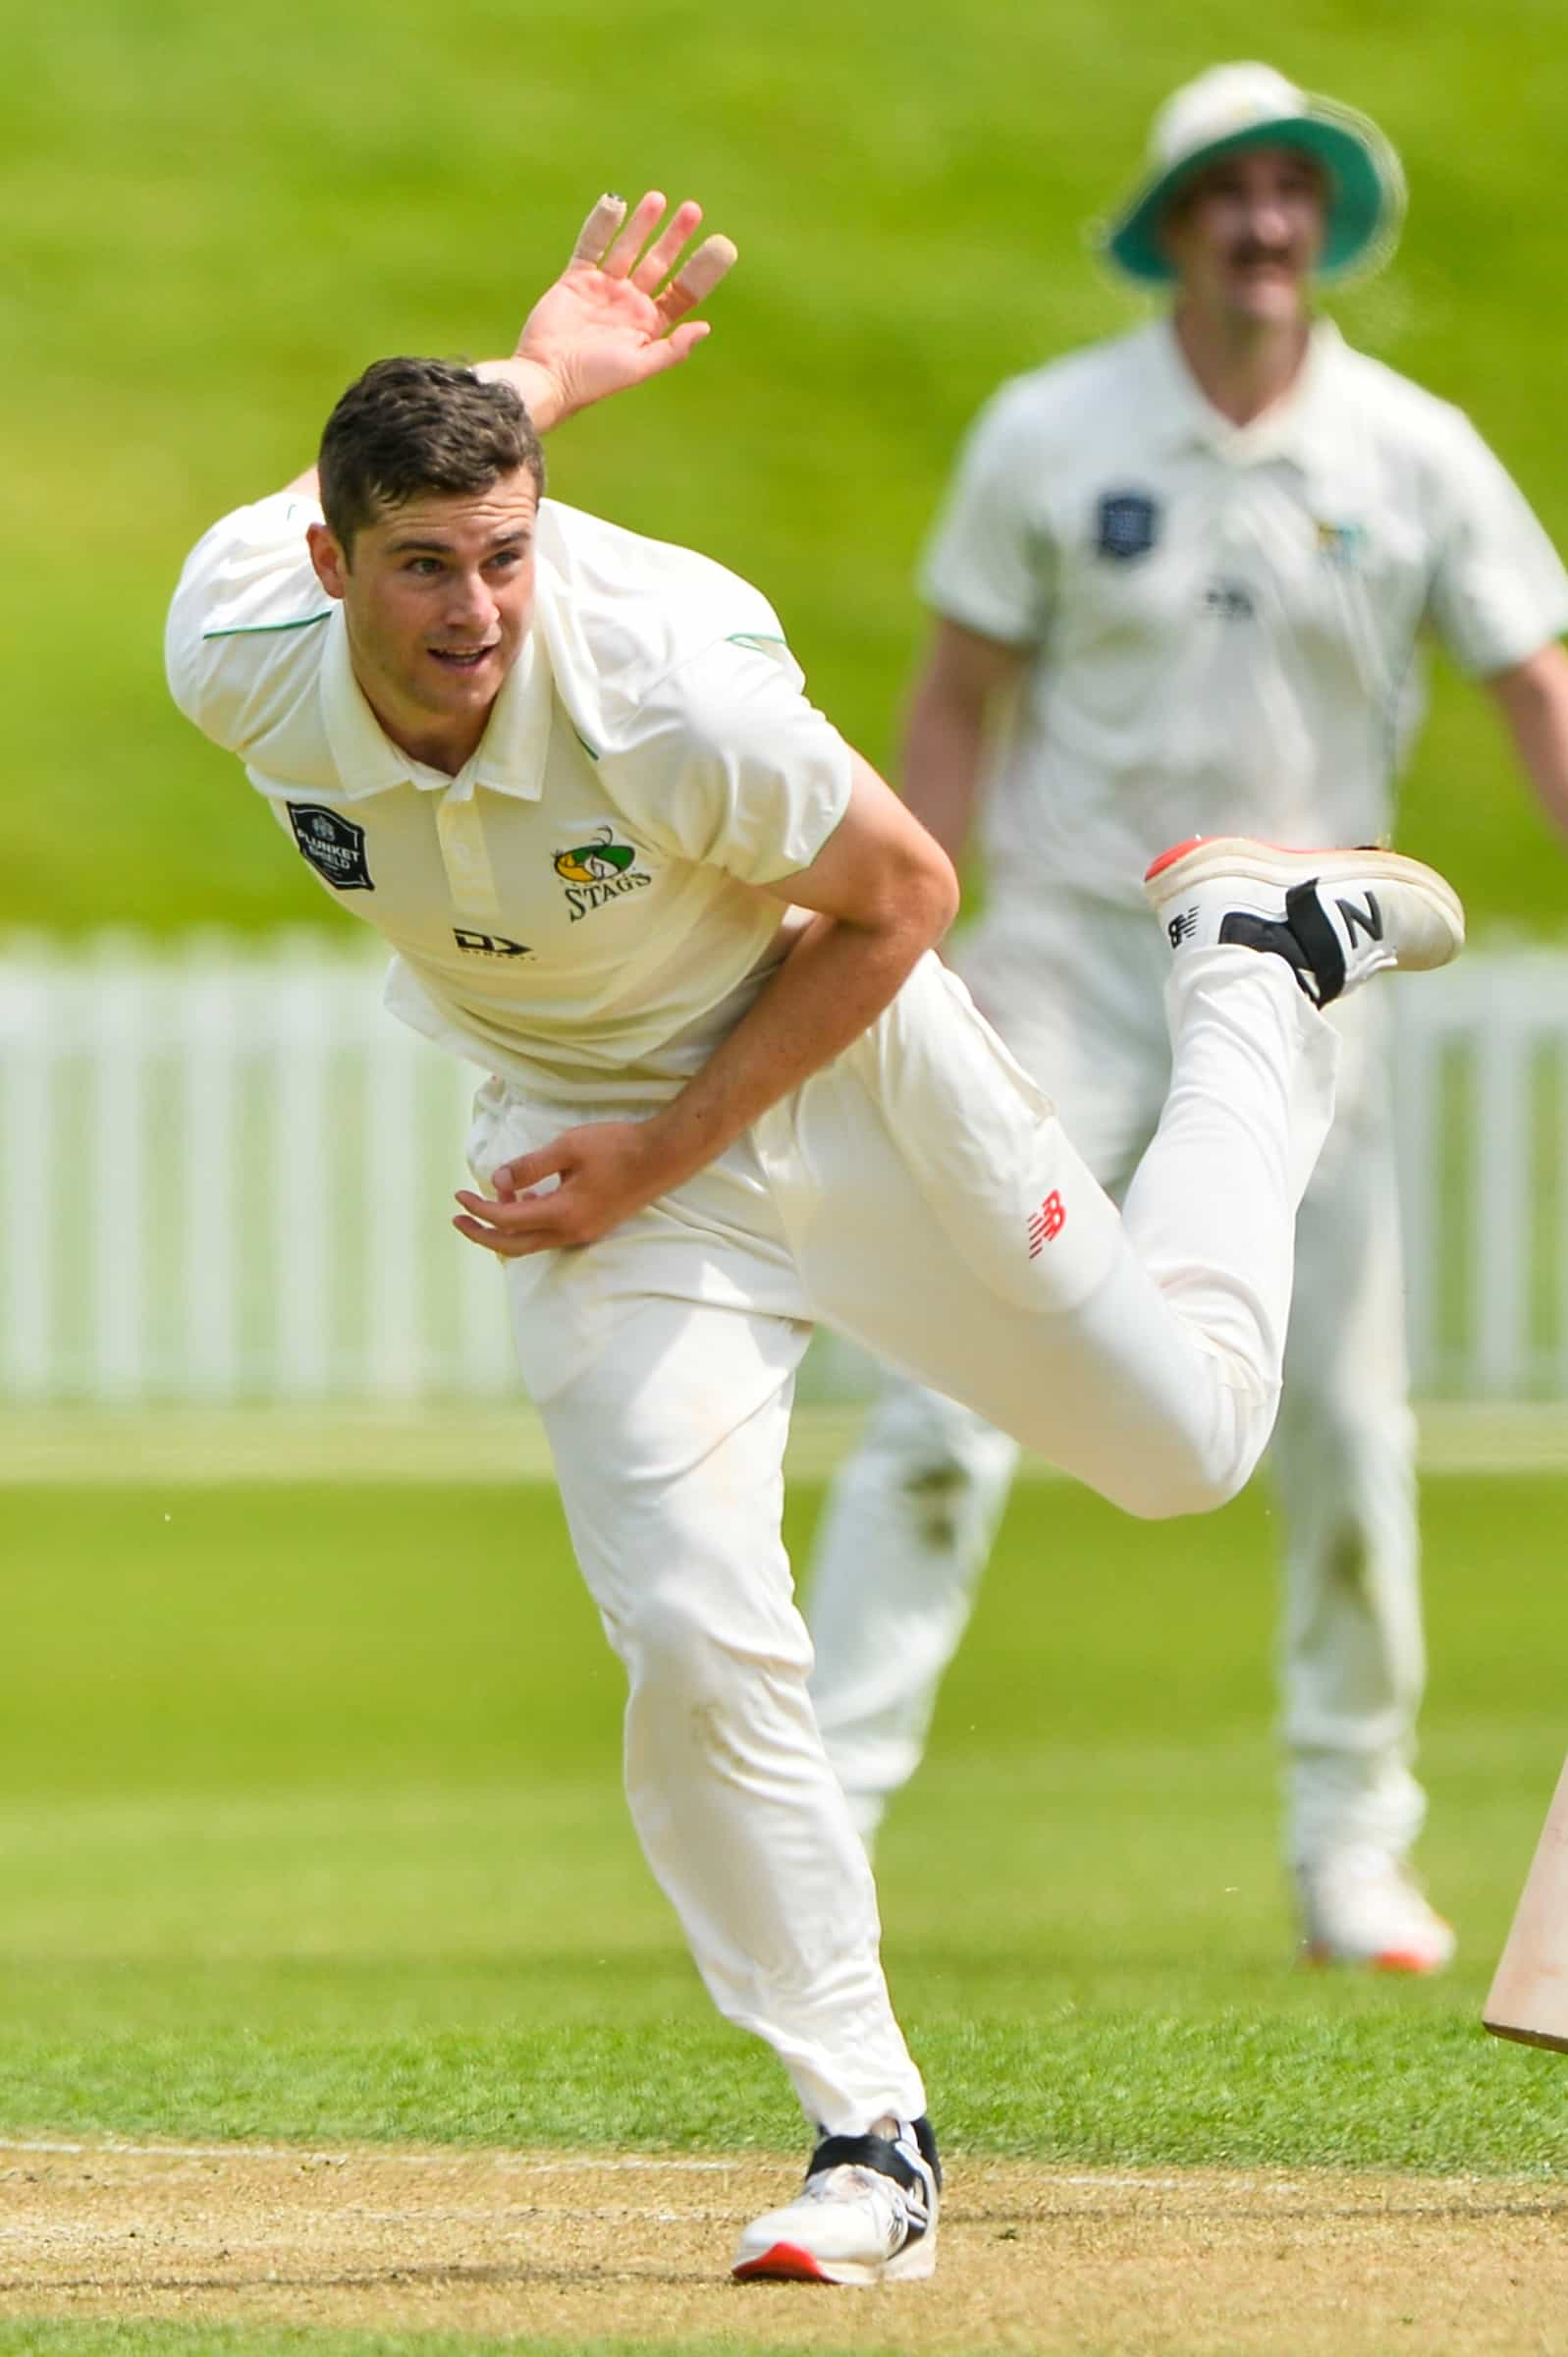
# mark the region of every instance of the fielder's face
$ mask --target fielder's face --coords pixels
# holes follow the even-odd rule
[[[1217,160],[1196,176],[1173,204],[1163,224],[1163,240],[1179,274],[1181,304],[1218,322],[1265,325],[1296,320],[1305,309],[1305,287],[1322,251],[1325,228],[1324,188],[1318,166],[1303,152],[1283,146],[1251,148]]]
[[[388,736],[417,757],[460,766],[479,741],[492,705],[524,641],[531,615],[534,579],[533,533],[537,502],[533,477],[524,467],[472,494],[424,494],[389,510],[354,535],[351,560],[324,524],[310,529],[311,557],[324,589],[344,603],[355,677]]]

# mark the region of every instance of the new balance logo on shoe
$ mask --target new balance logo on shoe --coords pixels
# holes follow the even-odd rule
[[[1166,928],[1168,939],[1173,950],[1179,948],[1184,941],[1192,937],[1197,929],[1197,911],[1191,908],[1180,911],[1170,918]]]
[[[1365,897],[1365,908],[1360,908],[1352,902],[1342,898],[1336,898],[1336,904],[1345,923],[1348,942],[1353,949],[1359,931],[1366,934],[1370,940],[1380,941],[1384,937],[1382,916],[1376,894],[1369,890]]]

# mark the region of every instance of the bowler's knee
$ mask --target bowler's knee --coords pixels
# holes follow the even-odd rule
[[[1113,1501],[1136,1518],[1155,1521],[1212,1512],[1231,1502],[1245,1486],[1253,1466],[1249,1464],[1219,1469],[1198,1464],[1165,1471],[1153,1481],[1139,1481]]]
[[[1112,1494],[1113,1502],[1140,1519],[1161,1520],[1212,1512],[1231,1502],[1246,1485],[1257,1466],[1268,1439],[1271,1416],[1243,1411],[1238,1402],[1236,1414],[1227,1414],[1208,1429],[1162,1435],[1159,1443],[1140,1452]]]
[[[732,1594],[733,1611],[721,1613],[677,1577],[654,1583],[621,1618],[616,1639],[633,1693],[653,1691],[699,1711],[740,1708],[756,1677],[787,1673],[804,1680],[810,1661],[810,1642],[797,1615],[789,1614],[781,1625],[777,1615],[747,1612],[742,1594]]]

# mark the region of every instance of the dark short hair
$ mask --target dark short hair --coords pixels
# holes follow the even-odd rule
[[[327,421],[317,458],[321,504],[328,526],[349,556],[355,533],[388,510],[428,492],[458,494],[483,490],[505,475],[527,468],[542,498],[545,475],[542,449],[523,404],[509,383],[483,380],[468,366],[435,359],[401,356],[376,360],[341,397]]]

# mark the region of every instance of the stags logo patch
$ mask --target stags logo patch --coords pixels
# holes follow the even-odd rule
[[[340,892],[375,889],[368,867],[365,850],[365,829],[337,810],[325,806],[288,802],[287,807],[297,845],[303,857],[329,886]]]
[[[1328,563],[1342,570],[1358,569],[1365,552],[1367,537],[1365,527],[1358,523],[1336,523],[1318,519],[1314,524],[1318,554]]]
[[[638,854],[631,846],[616,841],[613,825],[601,823],[591,839],[555,853],[553,866],[565,886],[570,919],[573,923],[616,899],[647,887],[654,879],[636,864]]]

